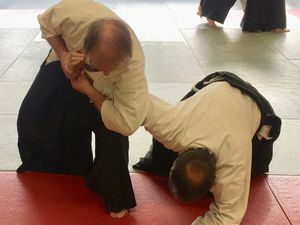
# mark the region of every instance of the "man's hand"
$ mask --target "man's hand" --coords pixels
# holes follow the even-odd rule
[[[46,39],[51,46],[59,58],[60,59],[62,68],[67,78],[71,80],[77,78],[80,74],[80,73],[84,66],[85,57],[84,56],[81,52],[69,52],[67,48],[64,39],[60,36],[62,35],[55,35],[57,36],[52,36]]]
[[[93,89],[91,80],[88,78],[86,73],[82,71],[81,71],[79,76],[77,78],[73,79],[71,79],[71,83],[73,88],[77,91],[83,94],[88,96],[90,90]]]
[[[61,62],[62,68],[67,78],[71,80],[75,80],[80,76],[81,72],[84,67],[85,55],[79,52],[67,52],[61,55]]]

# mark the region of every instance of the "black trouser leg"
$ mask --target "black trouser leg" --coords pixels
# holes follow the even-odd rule
[[[95,191],[103,197],[106,209],[110,212],[117,212],[123,209],[127,209],[135,207],[136,203],[128,168],[128,152],[129,146],[128,137],[122,135],[116,132],[108,130],[104,125],[100,117],[99,116],[98,125],[94,130],[96,138],[96,157],[95,157],[92,171],[88,175],[86,181],[88,187]]]
[[[59,62],[54,62],[47,65],[43,64],[37,76],[23,101],[19,112],[17,124],[18,130],[18,145],[21,159],[23,164],[19,167],[18,172],[29,171],[75,174],[85,174],[91,169],[92,163],[91,138],[91,131],[79,123],[79,119],[80,113],[77,109],[81,109],[81,103],[87,101],[86,97],[74,91],[71,86],[70,82],[65,76],[62,70]]]
[[[251,170],[252,176],[263,174],[269,171],[269,165],[272,159],[273,153],[273,144],[274,140],[264,140],[266,139],[259,140],[257,136],[258,135],[255,135],[252,140],[252,172]]]
[[[203,16],[223,24],[229,12],[229,11],[232,7],[235,4],[236,0],[201,0],[200,3],[202,10],[202,14]]]
[[[245,13],[243,27],[243,31],[248,31],[252,32],[257,31],[269,31],[273,30],[277,28],[286,28],[286,19],[285,0],[252,0],[247,2]]]
[[[156,174],[168,176],[168,175],[173,164],[178,155],[177,153],[170,150],[166,148],[159,142],[155,139],[153,137],[152,145],[150,146],[150,150],[146,153],[145,157],[140,158],[139,162],[133,165],[133,168],[136,169]]]

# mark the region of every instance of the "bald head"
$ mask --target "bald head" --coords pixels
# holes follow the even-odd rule
[[[124,22],[116,19],[109,18],[105,18],[96,20],[90,25],[84,43],[84,50],[85,54],[90,55],[94,62],[99,60],[114,67],[116,66],[125,60],[131,58],[132,54],[132,42],[129,30]]]
[[[170,188],[173,193],[180,199],[184,201],[191,201],[202,197],[209,192],[212,187],[214,183],[216,171],[216,156],[207,149],[205,148],[198,148],[196,149],[190,149],[179,155],[175,161],[171,170],[169,177]]]

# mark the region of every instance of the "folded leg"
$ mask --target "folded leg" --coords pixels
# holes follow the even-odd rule
[[[23,101],[19,111],[17,124],[18,132],[18,145],[22,164],[17,171],[22,172],[27,170],[32,171],[73,174],[85,174],[91,169],[92,165],[91,136],[91,131],[80,124],[78,118],[80,115],[78,109],[82,109],[81,104],[87,101],[86,97],[74,91],[71,86],[69,81],[65,76],[62,70],[59,62],[54,62],[47,65],[43,64],[37,76]]]

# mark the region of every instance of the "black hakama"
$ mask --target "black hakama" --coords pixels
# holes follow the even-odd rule
[[[242,26],[242,30],[251,32],[260,31],[271,31],[277,28],[281,28],[282,29],[286,28],[286,19],[285,0],[248,0],[246,6],[244,20]]]
[[[200,5],[202,9],[202,16],[220,23],[223,24],[229,12],[229,11],[232,7],[235,4],[236,0],[201,0],[200,3]]]
[[[85,175],[87,186],[98,193],[103,198],[107,210],[111,212],[117,212],[123,209],[134,208],[136,204],[128,169],[128,138],[118,133],[108,130],[104,125],[100,114],[93,105],[89,101],[87,97],[75,91],[72,87],[70,82],[65,76],[61,68],[60,62],[56,61],[46,65],[42,65],[38,74],[23,101],[19,112],[17,124],[19,138],[18,139],[18,144],[22,165],[18,168],[17,172],[31,171],[66,174]],[[93,160],[91,144],[91,135],[93,131],[95,133],[96,141],[95,159]]]

